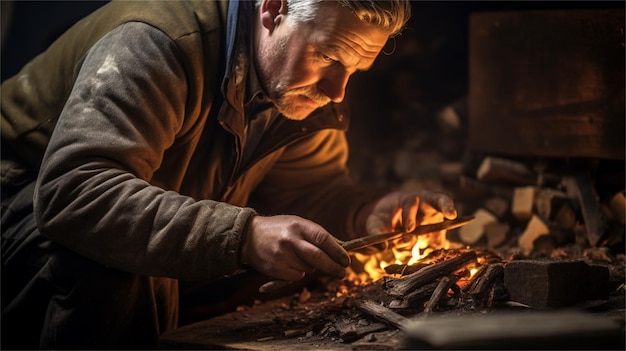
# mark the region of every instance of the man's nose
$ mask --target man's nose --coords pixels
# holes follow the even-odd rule
[[[345,91],[350,75],[349,73],[345,72],[335,72],[331,75],[328,75],[321,80],[318,85],[319,90],[323,92],[330,100],[336,103],[339,103],[343,101],[345,97]]]

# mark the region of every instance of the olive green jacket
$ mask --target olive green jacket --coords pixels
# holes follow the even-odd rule
[[[15,76],[2,84],[1,127],[3,144],[18,153],[24,163],[39,171],[34,203],[39,232],[65,246],[102,264],[134,273],[190,280],[211,279],[236,273],[240,269],[239,244],[249,218],[255,214],[297,214],[316,221],[341,238],[354,237],[353,218],[360,205],[380,194],[353,186],[347,172],[346,116],[334,105],[318,111],[302,122],[281,118],[266,132],[249,164],[241,164],[245,122],[245,69],[235,68],[236,44],[228,27],[229,3],[214,1],[113,1],[79,22]],[[245,23],[239,23],[231,28],[244,28]]]

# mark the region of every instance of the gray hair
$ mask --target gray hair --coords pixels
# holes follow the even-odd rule
[[[334,0],[341,6],[349,10],[360,20],[366,23],[374,25],[385,31],[389,32],[391,37],[397,34],[403,30],[411,15],[411,9],[410,0]],[[287,0],[288,13],[292,21],[297,24],[301,24],[315,22],[319,3],[327,0]],[[261,0],[257,0],[257,7],[261,2]]]

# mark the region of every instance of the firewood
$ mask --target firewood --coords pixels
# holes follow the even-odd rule
[[[483,274],[476,280],[474,282],[469,290],[469,294],[475,296],[479,296],[483,295],[495,280],[503,276],[504,269],[504,265],[500,263],[496,263],[487,265],[485,270]]]
[[[597,246],[603,234],[603,226],[599,199],[594,187],[590,175],[586,174],[578,174],[571,176],[564,176],[562,180],[563,185],[567,188],[569,193],[574,194],[578,201],[582,210],[582,214],[587,232],[588,241],[591,246]]]
[[[485,234],[487,241],[487,246],[490,248],[494,248],[504,244],[507,238],[507,234],[510,229],[509,223],[503,222],[492,222],[488,223],[484,226]]]
[[[429,299],[432,295],[438,286],[438,282],[436,281],[424,285],[417,288],[411,292],[399,298],[392,300],[389,304],[389,308],[396,309],[404,309],[415,308],[417,307],[421,310],[423,307],[423,303]]]
[[[518,246],[522,249],[523,253],[527,256],[533,251],[534,247],[534,241],[539,237],[543,235],[549,235],[550,231],[547,225],[537,216],[532,216],[531,220],[529,221],[525,230],[518,238]]]
[[[465,292],[469,292],[475,283],[486,271],[487,265],[484,265],[479,268],[478,269],[470,279],[467,284],[463,287],[462,291]]]
[[[519,220],[527,220],[533,215],[533,211],[535,198],[536,188],[532,186],[525,187],[518,187],[514,189],[514,193],[512,205],[511,209],[511,213]]]
[[[485,225],[492,222],[497,222],[497,218],[489,212],[483,209],[479,208],[473,214],[475,220],[460,228],[459,233],[459,238],[466,244],[470,245],[474,244],[480,240],[483,236],[485,231]]]
[[[498,183],[503,183],[515,185],[525,185],[536,184],[537,178],[536,174],[525,165],[523,163],[508,159],[488,156],[484,158],[477,172],[477,179],[485,182]]]
[[[564,192],[552,189],[547,188],[545,189],[537,189],[535,196],[535,203],[536,213],[542,218],[548,220],[554,219],[559,209],[566,203],[571,201]]]
[[[450,288],[456,281],[447,276],[443,276],[440,280],[438,284],[431,297],[427,303],[424,309],[424,314],[429,314],[433,312],[435,308],[439,303],[443,296],[445,296]]]
[[[409,319],[395,312],[390,309],[379,304],[371,300],[354,300],[354,306],[365,312],[371,316],[379,320],[399,329],[403,329],[405,324],[409,321]]]
[[[431,264],[429,263],[425,263],[419,262],[412,265],[400,264],[393,264],[386,267],[384,269],[386,273],[391,274],[408,275],[413,273]]]
[[[403,296],[418,287],[431,282],[442,276],[448,275],[454,272],[471,262],[476,260],[477,256],[476,252],[472,251],[468,251],[456,257],[430,265],[410,275],[400,278],[385,278],[383,286],[388,294],[392,296]]]
[[[501,197],[491,197],[485,201],[484,206],[487,210],[495,215],[499,218],[503,217],[509,209],[509,201]]]
[[[570,203],[564,203],[558,210],[556,214],[554,219],[555,223],[556,223],[562,227],[567,229],[574,230],[578,222],[577,216],[575,211]]]

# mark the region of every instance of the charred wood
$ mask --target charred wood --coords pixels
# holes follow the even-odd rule
[[[400,264],[396,264],[390,265],[384,268],[385,272],[389,274],[397,274],[402,276],[411,274],[425,267],[430,265],[430,263],[421,263],[417,263],[412,265]]]
[[[429,299],[432,295],[437,287],[439,283],[435,281],[428,284],[422,286],[416,289],[410,293],[403,296],[390,301],[389,307],[395,309],[403,309],[414,308],[418,307],[420,310],[423,308],[423,303]]]
[[[469,294],[476,296],[480,296],[484,294],[491,286],[496,279],[500,279],[503,277],[504,269],[504,265],[500,263],[488,264],[485,269],[483,274],[479,277],[473,281],[469,290]]]
[[[396,328],[403,329],[405,324],[409,321],[409,319],[395,312],[390,309],[379,304],[371,300],[356,300],[353,304],[357,308],[371,316]]]
[[[410,292],[416,288],[432,282],[441,277],[446,276],[458,270],[467,264],[477,259],[477,254],[472,250],[461,254],[456,257],[425,267],[414,273],[405,277],[399,278],[385,278],[383,286],[387,293],[392,296],[403,296]]]
[[[445,296],[452,285],[455,284],[456,280],[452,274],[453,279],[447,276],[441,278],[437,286],[428,302],[425,307],[424,312],[425,314],[429,314],[433,312],[438,304],[440,303],[441,299]]]

